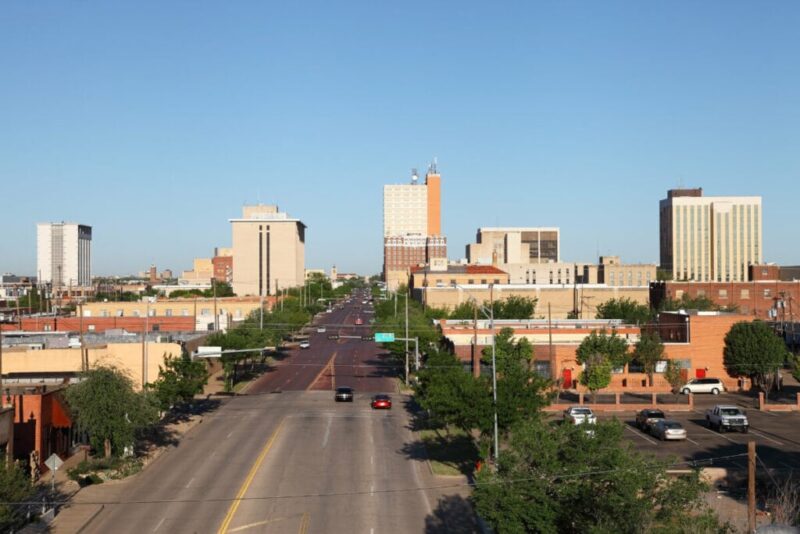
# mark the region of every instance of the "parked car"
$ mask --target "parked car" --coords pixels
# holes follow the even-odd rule
[[[337,387],[335,394],[335,402],[353,402],[354,396],[354,392],[353,388],[347,387]]]
[[[651,434],[661,440],[683,440],[687,438],[687,434],[686,430],[679,422],[663,419],[662,419],[655,422],[651,429]]]
[[[716,378],[696,378],[688,381],[681,389],[681,394],[698,393],[710,393],[716,395],[722,392],[726,391],[724,385],[720,379]]]
[[[324,327],[318,327],[317,330],[318,333],[324,333],[326,332],[326,328]]]
[[[379,394],[372,397],[371,406],[374,409],[391,409],[392,405],[391,398],[387,395],[383,394]]]
[[[302,349],[306,349],[310,348],[310,343],[307,341],[301,341],[299,345],[299,348]]]
[[[363,325],[363,318],[362,320],[359,316],[355,321],[355,325]]]
[[[592,424],[596,423],[596,417],[591,409],[586,407],[579,406],[577,407],[571,407],[565,410],[563,417],[565,422],[569,422],[573,424],[581,424],[585,423]]]
[[[706,420],[709,427],[720,432],[737,429],[742,431],[743,433],[747,433],[749,429],[749,422],[745,411],[737,406],[731,405],[717,405],[706,411]]]
[[[636,414],[636,425],[643,431],[651,431],[653,426],[660,421],[665,419],[665,415],[663,411],[656,409],[644,409]]]

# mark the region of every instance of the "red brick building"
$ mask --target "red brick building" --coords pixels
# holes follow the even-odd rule
[[[131,332],[142,332],[147,322],[147,331],[176,332],[195,332],[196,317],[192,316],[175,316],[171,317],[151,316],[145,321],[145,317],[85,317],[81,318],[72,316],[36,317],[23,317],[13,323],[1,324],[0,328],[4,331],[51,332],[85,332],[102,333],[110,329],[121,329]]]
[[[45,471],[44,462],[53,453],[58,454],[63,460],[68,457],[75,438],[70,414],[63,396],[61,387],[36,386],[22,388],[16,387],[2,393],[5,404],[13,404],[14,414],[13,457],[26,462],[33,451],[38,451],[40,467]]]
[[[721,307],[737,309],[742,315],[763,319],[793,320],[795,312],[800,312],[800,308],[795,309],[800,303],[800,280],[781,280],[781,268],[774,265],[753,265],[749,267],[751,282],[684,282],[668,281],[650,283],[650,302],[653,307],[658,308],[665,299],[679,300],[685,296],[691,298],[705,297]]]
[[[232,283],[233,277],[233,256],[216,256],[212,258],[213,272],[213,278],[219,282]]]

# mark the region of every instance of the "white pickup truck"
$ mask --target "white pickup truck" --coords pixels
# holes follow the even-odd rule
[[[749,422],[745,411],[737,406],[729,405],[717,405],[706,411],[706,420],[710,428],[715,429],[719,432],[721,432],[735,429],[747,434],[749,427]]]

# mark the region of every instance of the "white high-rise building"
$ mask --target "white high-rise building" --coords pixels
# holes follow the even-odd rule
[[[60,222],[62,223],[38,223],[37,228],[37,274],[40,283],[50,283],[54,288],[65,287],[84,287],[91,286],[91,250],[92,228],[86,225]]]
[[[731,281],[749,281],[748,265],[763,263],[762,216],[762,198],[757,196],[739,197],[703,197],[701,189],[668,190],[668,197],[660,201],[660,268],[671,272],[673,280],[726,282]]]

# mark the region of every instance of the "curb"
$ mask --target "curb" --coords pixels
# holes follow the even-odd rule
[[[96,509],[94,513],[87,519],[81,527],[76,530],[76,534],[79,534],[85,530],[93,521],[104,509],[105,505],[101,504],[98,509]]]

